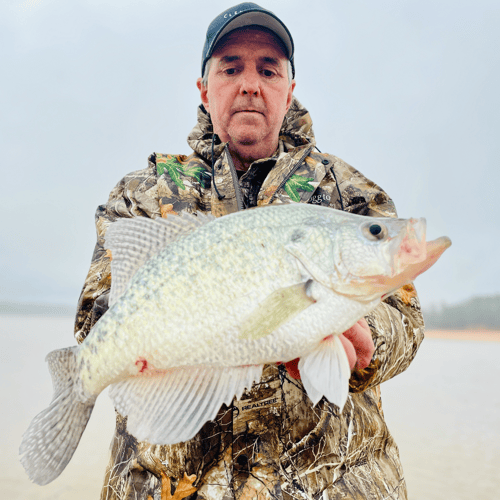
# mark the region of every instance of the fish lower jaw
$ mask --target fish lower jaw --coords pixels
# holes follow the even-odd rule
[[[333,292],[351,300],[354,300],[361,303],[366,303],[374,301],[381,298],[384,294],[386,290],[381,285],[380,276],[367,276],[363,278],[352,275],[347,275],[342,280],[335,283],[331,288]]]

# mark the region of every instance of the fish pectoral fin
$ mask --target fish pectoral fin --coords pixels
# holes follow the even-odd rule
[[[231,367],[196,366],[177,368],[140,375],[126,379],[111,386],[109,394],[118,412],[128,417],[127,424],[128,431],[139,440],[161,445],[183,442],[193,438],[207,421],[214,419],[223,403],[230,405],[234,397],[240,398],[245,388],[250,388],[254,381],[260,378],[262,371],[262,365],[249,365],[251,366]]]
[[[346,353],[338,336],[332,336],[325,339],[311,352],[300,359],[298,366],[303,384],[310,399],[315,406],[321,399],[324,396],[332,403],[336,405],[342,410],[347,399],[349,386],[350,369]]]
[[[311,295],[310,287],[313,280],[278,289],[271,293],[241,324],[239,338],[244,339],[255,340],[266,336],[270,334],[279,327],[292,319],[316,301]]]
[[[134,276],[138,269],[159,252],[177,239],[214,220],[215,216],[199,213],[195,215],[184,212],[179,215],[169,215],[168,219],[158,218],[154,220],[145,217],[123,218],[111,224],[107,230],[105,237],[105,248],[111,250],[111,273],[112,279],[109,306],[113,305],[126,289],[130,279]]]

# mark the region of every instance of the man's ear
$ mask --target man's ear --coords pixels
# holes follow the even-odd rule
[[[202,103],[205,109],[208,113],[210,112],[209,105],[208,94],[208,90],[206,86],[202,83],[202,77],[198,78],[196,83],[198,88],[199,89]]]
[[[286,111],[287,113],[291,105],[293,98],[293,92],[296,84],[295,80],[292,80],[291,84],[288,90],[287,100],[286,107]]]

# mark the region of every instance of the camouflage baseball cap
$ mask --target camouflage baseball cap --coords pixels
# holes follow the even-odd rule
[[[208,28],[202,56],[202,76],[203,76],[206,63],[211,57],[217,43],[224,35],[234,30],[245,26],[256,25],[261,26],[271,31],[279,37],[283,43],[292,67],[292,79],[295,75],[294,60],[293,61],[294,47],[292,36],[283,22],[273,13],[265,9],[254,3],[244,2],[228,9],[215,18],[211,23]]]

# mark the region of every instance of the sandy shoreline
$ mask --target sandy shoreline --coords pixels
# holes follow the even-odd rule
[[[426,330],[425,334],[426,338],[431,338],[451,340],[478,341],[485,342],[500,342],[500,331],[496,330],[476,329],[466,329],[462,330]]]

